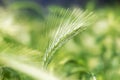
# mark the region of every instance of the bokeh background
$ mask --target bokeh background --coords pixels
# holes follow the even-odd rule
[[[8,52],[16,52],[17,50],[15,47],[20,45],[25,46],[34,50],[40,51],[40,52],[44,53],[45,50],[49,40],[52,37],[49,34],[53,32],[59,23],[59,18],[55,15],[51,15],[55,17],[53,19],[50,14],[48,13],[57,8],[59,9],[62,8],[66,9],[69,8],[74,8],[76,7],[81,9],[82,11],[87,10],[90,12],[94,12],[95,17],[90,21],[93,22],[89,25],[87,29],[78,35],[76,36],[68,42],[60,49],[55,53],[57,53],[54,57],[50,65],[49,66],[49,71],[51,71],[64,79],[61,80],[93,80],[92,76],[96,77],[96,80],[120,80],[120,0],[0,0],[0,52],[5,51],[3,50],[7,48],[9,45],[14,44],[12,48],[5,50]],[[4,70],[9,74],[4,74],[4,79],[2,80],[35,80],[31,78],[29,77],[31,76],[25,76],[25,74],[19,73],[23,75],[18,78],[18,75],[16,71],[7,69],[2,69]],[[35,62],[36,60],[40,61],[41,60],[39,56],[37,56],[36,58],[35,56]],[[55,21],[56,19],[56,25],[54,24],[51,27],[51,23]],[[52,12],[58,15],[60,11],[58,11],[58,13]],[[4,48],[3,47],[4,45],[6,47]],[[12,72],[12,76],[10,75]]]

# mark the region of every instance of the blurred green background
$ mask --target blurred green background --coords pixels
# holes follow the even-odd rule
[[[44,53],[47,46],[50,38],[52,37],[48,34],[50,34],[54,31],[59,23],[60,16],[58,19],[57,15],[61,14],[59,10],[55,12],[54,11],[54,9],[65,8],[63,9],[77,7],[84,11],[84,10],[88,10],[90,12],[94,12],[95,17],[92,19],[91,23],[87,29],[78,35],[76,36],[68,42],[60,49],[55,53],[57,53],[49,66],[49,71],[53,72],[54,73],[63,78],[62,80],[94,80],[90,77],[95,76],[97,80],[120,80],[120,1],[118,0],[84,0],[50,0],[1,0],[0,3],[1,4],[0,11],[0,52],[2,52],[6,50],[8,52],[14,53],[19,49],[14,47],[19,46],[24,46],[33,50],[39,51],[43,53]],[[26,79],[23,73],[21,78],[18,79],[18,77],[15,79],[12,78],[19,75],[16,71],[12,70],[2,69],[8,72],[6,73],[11,73],[3,76],[7,76],[4,80],[33,80],[28,75]],[[41,58],[44,55],[42,53],[41,55],[42,56],[35,56],[35,61],[41,61]],[[12,73],[12,75],[14,71],[14,76],[9,75]],[[55,22],[56,20],[56,24],[52,24],[52,22]],[[12,45],[10,49],[7,47],[11,46]],[[50,15],[49,13],[54,13],[52,14]],[[5,49],[8,48],[7,50]],[[20,50],[23,51],[25,50]]]

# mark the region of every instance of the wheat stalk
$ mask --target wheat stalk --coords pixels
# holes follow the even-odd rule
[[[48,65],[51,61],[56,51],[57,50],[69,40],[75,36],[82,31],[85,30],[86,26],[88,26],[89,23],[88,19],[89,20],[91,16],[91,13],[88,14],[87,11],[83,12],[78,9],[74,9],[70,14],[69,8],[68,10],[65,10],[67,11],[63,13],[65,13],[63,17],[60,22],[59,27],[56,32],[53,39],[51,40],[47,49],[46,50],[43,61],[43,67],[46,68],[47,68]],[[66,19],[65,17],[68,16],[70,17]]]

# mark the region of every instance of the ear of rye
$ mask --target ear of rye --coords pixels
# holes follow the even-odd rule
[[[43,65],[44,68],[47,68],[48,65],[51,61],[56,51],[57,50],[61,47],[69,40],[78,34],[82,31],[86,29],[86,28],[89,24],[91,22],[89,22],[92,15],[92,13],[89,13],[89,15],[87,11],[83,12],[78,9],[74,9],[70,14],[69,10],[65,10],[67,11],[63,13],[65,13],[63,17],[60,22],[59,26],[54,36],[54,37],[50,42],[48,48],[47,48],[44,56]],[[66,19],[65,16],[66,16],[70,17]]]

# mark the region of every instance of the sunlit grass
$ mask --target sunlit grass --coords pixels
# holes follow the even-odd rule
[[[0,7],[0,80],[119,80],[120,78],[120,54],[119,56],[120,51],[119,47],[120,47],[120,26],[119,8],[115,7],[115,9],[113,12],[113,8],[107,8],[95,10],[93,11],[96,16],[94,18],[90,10],[94,10],[94,4],[89,11],[85,11],[79,8],[71,9],[73,8],[67,9],[55,6],[50,7],[46,10],[44,15],[39,5],[34,4],[30,3],[26,6],[27,2],[23,4],[18,2],[13,4],[8,5],[8,7],[4,8]]]

